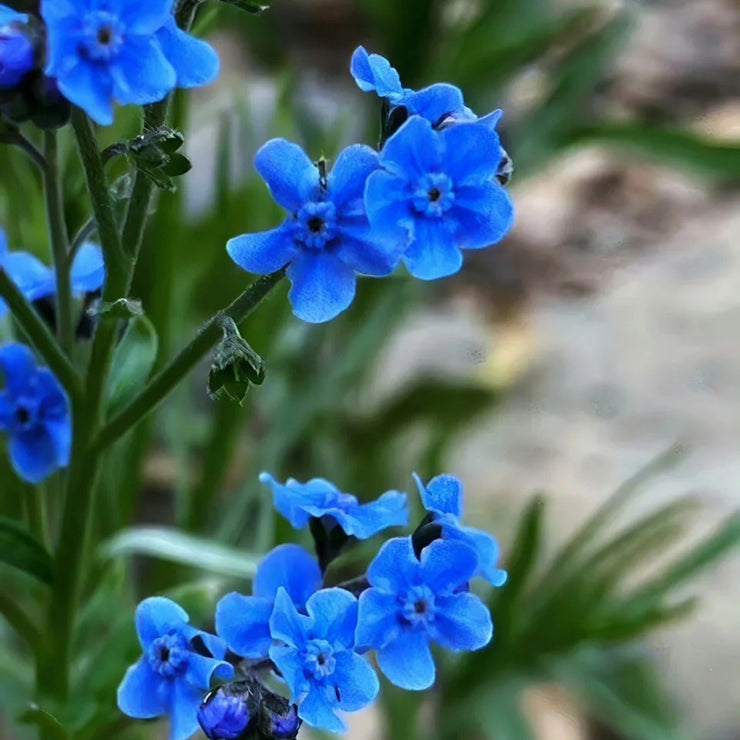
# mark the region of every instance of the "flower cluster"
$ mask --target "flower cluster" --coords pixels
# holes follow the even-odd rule
[[[324,479],[280,483],[266,473],[259,478],[272,488],[276,508],[298,529],[308,525],[314,537],[318,558],[296,544],[282,544],[266,555],[257,569],[250,596],[231,591],[218,602],[215,614],[216,637],[190,628],[183,610],[164,598],[149,598],[138,607],[137,628],[145,656],[128,671],[119,691],[119,707],[128,715],[141,718],[170,714],[172,740],[183,740],[195,730],[197,721],[208,738],[295,738],[301,723],[337,733],[347,729],[342,714],[365,708],[379,692],[379,680],[367,656],[374,650],[378,669],[394,684],[407,690],[424,690],[435,682],[435,665],[430,648],[433,643],[452,651],[478,650],[490,642],[493,631],[491,615],[481,599],[470,591],[470,580],[480,575],[495,585],[503,585],[507,573],[497,568],[498,546],[491,535],[461,524],[462,483],[451,475],[438,476],[425,487],[415,475],[427,515],[411,535],[386,540],[364,575],[332,586],[327,571],[330,561],[356,539],[367,539],[389,527],[404,526],[409,520],[405,493],[389,490],[376,501],[364,504]],[[325,536],[340,530],[342,534],[328,560],[320,558]],[[284,684],[283,694],[273,690],[276,679]]]
[[[42,69],[49,96],[59,90],[66,100],[81,108],[98,123],[106,125],[113,123],[114,103],[143,105],[163,100],[175,87],[188,88],[206,84],[218,77],[219,57],[208,44],[191,36],[179,28],[174,17],[175,0],[105,0],[42,0],[40,7],[41,25],[37,19],[0,5],[0,90],[12,90]]]
[[[289,296],[295,315],[308,322],[325,322],[349,307],[355,295],[357,275],[380,277],[390,275],[401,261],[413,276],[427,281],[458,273],[464,260],[462,250],[483,248],[501,241],[513,223],[513,206],[504,185],[509,163],[495,129],[501,114],[499,110],[479,119],[464,103],[461,90],[449,84],[436,84],[419,91],[404,89],[388,60],[358,48],[352,58],[351,71],[361,90],[377,92],[387,109],[380,152],[363,145],[352,145],[342,152],[329,173],[324,159],[314,164],[298,145],[279,139],[271,140],[256,153],[255,166],[277,203],[290,214],[279,227],[268,231],[235,237],[226,244],[229,255],[244,270],[258,274],[267,274],[287,266],[287,275],[292,285]]]

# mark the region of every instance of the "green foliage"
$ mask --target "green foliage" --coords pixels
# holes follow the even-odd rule
[[[53,577],[53,565],[50,555],[43,545],[36,540],[31,534],[15,521],[4,517],[0,517],[0,561],[25,572],[45,584],[51,584]]]

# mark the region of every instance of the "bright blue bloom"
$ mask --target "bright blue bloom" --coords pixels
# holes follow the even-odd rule
[[[351,145],[340,154],[330,174],[324,179],[320,170],[297,145],[281,139],[268,141],[257,153],[254,166],[267,184],[275,201],[291,214],[277,229],[235,237],[228,242],[227,250],[232,259],[243,269],[256,274],[269,274],[288,264],[287,275],[292,284],[289,297],[295,316],[309,322],[324,322],[334,317],[350,305],[355,295],[357,274],[383,276],[390,274],[398,262],[399,246],[395,241],[387,242],[371,231],[363,206],[363,193],[367,176],[378,168],[378,154],[365,145]]]
[[[414,115],[387,141],[381,153],[380,162],[383,169],[373,172],[367,179],[365,198],[368,217],[377,234],[389,239],[401,239],[407,245],[403,259],[411,274],[421,279],[430,280],[457,273],[463,263],[462,249],[480,249],[497,242],[507,233],[513,222],[513,207],[507,192],[495,179],[501,157],[498,135],[487,127],[474,123],[461,123],[436,132],[426,119]]]
[[[260,564],[253,583],[253,596],[247,596],[234,592],[227,594],[218,602],[216,610],[216,630],[233,652],[243,657],[259,659],[266,658],[272,642],[269,625],[276,594],[282,587],[299,610],[303,611],[310,596],[321,587],[322,575],[315,558],[300,546],[293,544],[285,544],[277,547],[267,554]]]
[[[333,732],[342,732],[346,730],[345,722],[336,714],[337,710],[350,712],[360,710],[374,700],[379,690],[379,683],[375,673],[365,660],[353,650],[355,629],[357,624],[357,599],[345,589],[333,588],[316,592],[307,602],[307,616],[298,612],[284,588],[278,591],[270,626],[273,638],[283,644],[276,644],[270,650],[270,656],[291,691],[291,700],[298,705],[298,714],[309,725]]]
[[[329,517],[335,520],[346,534],[361,539],[367,539],[385,528],[393,526],[405,526],[408,522],[408,514],[406,494],[396,491],[387,491],[376,500],[365,504],[360,504],[355,496],[341,491],[333,484],[323,478],[315,478],[303,483],[289,478],[285,484],[278,483],[270,474],[261,473],[260,482],[270,485],[273,491],[275,508],[297,529],[305,528],[311,518]]]
[[[460,523],[463,512],[463,486],[460,480],[450,475],[440,475],[434,478],[425,486],[418,475],[414,474],[414,479],[417,485],[423,504],[432,517],[433,521],[441,526],[442,538],[461,541],[473,548],[478,556],[478,566],[475,575],[483,577],[495,586],[502,586],[507,580],[507,572],[496,567],[499,557],[499,547],[495,538],[486,532]]]
[[[225,686],[218,689],[207,696],[198,710],[197,718],[201,728],[207,737],[216,740],[233,740],[242,736],[250,722],[251,717],[245,696],[233,693]]]
[[[0,371],[4,377],[5,385],[0,394],[0,431],[9,435],[9,455],[14,470],[21,478],[32,483],[41,482],[57,469],[68,465],[71,445],[71,424],[68,400],[62,388],[49,369],[37,367],[31,350],[23,344],[11,343],[0,347]]]
[[[60,90],[70,101],[83,109],[98,123],[106,125],[113,123],[113,103],[143,105],[161,100],[178,85],[187,87],[210,82],[218,74],[218,58],[208,46],[175,29],[172,13],[175,0],[42,0],[41,13],[47,27],[49,59],[46,74],[57,79]]]
[[[4,232],[0,228],[0,269],[4,269],[9,276],[28,300],[33,301],[54,295],[56,291],[56,282],[54,270],[44,264],[30,253],[22,251],[9,251]],[[77,297],[85,293],[96,291],[104,285],[106,271],[100,247],[91,243],[84,243],[79,249],[72,264],[70,279],[73,295]],[[0,318],[6,313],[7,307],[4,301],[0,298]]]
[[[467,584],[477,568],[477,554],[468,546],[458,541],[436,540],[422,551],[420,561],[416,558],[410,537],[391,539],[384,544],[368,569],[367,577],[371,587],[360,595],[356,642],[358,649],[373,648],[377,651],[378,665],[391,682],[404,689],[419,690],[429,688],[435,680],[435,666],[430,649],[430,641],[455,651],[479,649],[487,644],[493,635],[490,613],[479,598],[466,590]]]
[[[160,597],[152,597],[140,602],[136,612],[136,630],[144,654],[138,662],[129,668],[118,690],[118,706],[126,715],[140,719],[154,718],[167,713],[170,717],[170,740],[185,740],[198,729],[198,711],[205,691],[209,690],[212,678],[227,680],[233,677],[234,667],[223,660],[227,648],[223,641],[188,624],[189,618],[186,612],[173,601]]]
[[[0,89],[9,89],[15,87],[35,66],[35,57],[33,45],[23,26],[28,20],[28,16],[17,12],[3,5],[0,5]]]

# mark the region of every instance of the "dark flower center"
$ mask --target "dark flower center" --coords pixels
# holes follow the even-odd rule
[[[98,31],[97,36],[98,42],[102,45],[106,46],[112,43],[113,39],[113,33],[110,27],[106,26],[102,26]]]
[[[453,183],[449,176],[440,172],[432,172],[424,175],[412,186],[411,195],[411,201],[413,208],[418,214],[428,217],[439,217],[443,215],[451,208],[455,198]]]
[[[118,55],[124,40],[125,30],[118,16],[105,10],[90,12],[85,19],[79,43],[79,51],[81,55],[94,62],[105,63],[109,62]]]
[[[428,195],[430,202],[436,202],[441,197],[441,193],[439,189],[437,188],[432,188],[428,193]]]
[[[317,216],[314,216],[308,220],[307,224],[310,231],[314,233],[318,233],[323,229],[324,223],[322,219]]]
[[[312,202],[305,204],[297,213],[295,217],[295,240],[302,246],[314,250],[321,250],[335,237],[337,221],[335,208],[333,203],[329,201]]]
[[[332,645],[328,641],[321,639],[313,639],[307,644],[304,659],[304,673],[309,677],[317,679],[322,679],[334,673],[336,661]]]
[[[28,424],[31,419],[31,413],[26,407],[21,406],[16,409],[15,414],[15,418],[19,425],[24,426]]]
[[[421,600],[415,602],[414,607],[415,612],[420,615],[425,613],[427,609],[427,605],[425,601]]]
[[[151,668],[160,675],[166,678],[172,678],[184,672],[187,666],[189,653],[188,644],[182,635],[176,633],[167,634],[155,639],[151,644],[148,651],[148,657]]]
[[[434,621],[434,611],[435,599],[434,594],[428,586],[424,585],[419,585],[411,588],[402,599],[401,614],[402,621],[411,626],[422,629],[430,622]]]

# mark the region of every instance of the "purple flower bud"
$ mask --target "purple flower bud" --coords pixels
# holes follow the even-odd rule
[[[213,740],[233,740],[240,737],[246,730],[250,722],[250,714],[245,696],[231,693],[227,687],[221,687],[207,695],[198,712],[198,721],[205,735]]]
[[[12,88],[19,84],[28,73],[34,69],[35,65],[34,50],[32,42],[19,23],[11,23],[0,27],[0,89],[7,89]]]

